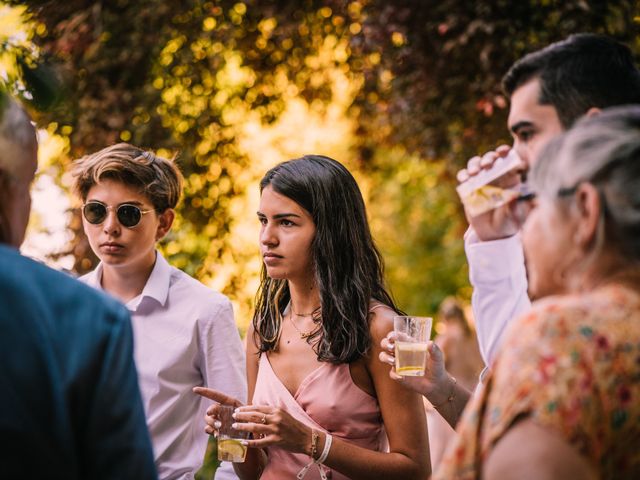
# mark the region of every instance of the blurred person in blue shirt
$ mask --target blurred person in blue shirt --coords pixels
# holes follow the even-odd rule
[[[0,90],[0,431],[0,478],[99,479],[157,479],[151,445],[146,426],[133,357],[133,339],[129,315],[124,306],[70,277],[20,255],[18,249],[23,240],[30,213],[31,200],[29,190],[37,167],[37,143],[35,130],[27,114],[14,100]]]

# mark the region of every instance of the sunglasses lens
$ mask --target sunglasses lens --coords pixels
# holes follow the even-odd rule
[[[102,204],[94,202],[85,204],[83,210],[83,214],[86,220],[91,224],[98,224],[102,223],[105,219],[107,214],[107,208]]]
[[[141,209],[134,205],[121,205],[117,210],[117,214],[118,220],[123,226],[128,227],[132,227],[136,225],[140,222],[141,218]]]

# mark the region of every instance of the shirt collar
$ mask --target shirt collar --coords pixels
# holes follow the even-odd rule
[[[132,302],[136,300],[140,301],[146,297],[153,298],[164,307],[168,297],[171,277],[171,267],[160,253],[156,251],[156,260],[152,271],[143,290],[139,296],[132,300]],[[91,286],[98,289],[102,289],[101,281],[103,270],[103,265],[101,261],[96,268],[86,276],[86,283]]]
[[[164,306],[168,298],[171,276],[171,267],[160,253],[156,251],[156,262],[149,278],[140,296],[142,298],[149,297],[154,299]]]
[[[97,289],[102,290],[101,283],[102,272],[103,270],[101,261],[96,268],[92,271],[88,273],[83,278],[88,285],[92,287]]]

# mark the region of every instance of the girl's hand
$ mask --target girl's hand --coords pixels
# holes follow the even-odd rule
[[[432,404],[439,404],[450,395],[451,387],[449,376],[445,370],[444,359],[444,355],[440,349],[434,342],[430,341],[428,348],[427,363],[424,375],[420,377],[404,376],[398,375],[395,371],[395,347],[396,333],[391,330],[381,342],[382,350],[379,355],[379,360],[392,366],[389,376],[394,380],[408,388],[421,394],[427,398]]]
[[[253,432],[253,439],[245,441],[247,446],[254,447],[262,447],[277,446],[292,452],[310,454],[312,433],[311,428],[298,421],[285,410],[269,406],[257,405],[240,406],[233,415],[236,422],[232,427],[238,430]]]
[[[220,427],[221,426],[217,412],[219,405],[229,405],[237,408],[242,405],[242,402],[232,397],[226,395],[218,391],[203,387],[194,387],[192,391],[197,394],[217,402],[208,407],[205,417],[205,432],[210,435],[215,435]]]

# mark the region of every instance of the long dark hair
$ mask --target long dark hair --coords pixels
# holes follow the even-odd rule
[[[260,183],[260,193],[269,185],[276,192],[293,200],[312,215],[317,230],[311,246],[315,280],[320,293],[321,309],[316,314],[316,320],[321,320],[321,328],[306,339],[312,344],[319,360],[338,364],[351,362],[367,354],[371,343],[368,318],[371,300],[376,300],[399,312],[384,284],[382,258],[374,244],[367,220],[364,202],[356,181],[345,167],[333,159],[318,155],[307,155],[301,158],[281,163],[267,172]],[[261,275],[261,283],[256,296],[256,308],[253,318],[254,338],[261,354],[276,348],[280,335],[283,312],[291,300],[287,280],[270,279],[263,264]]]

